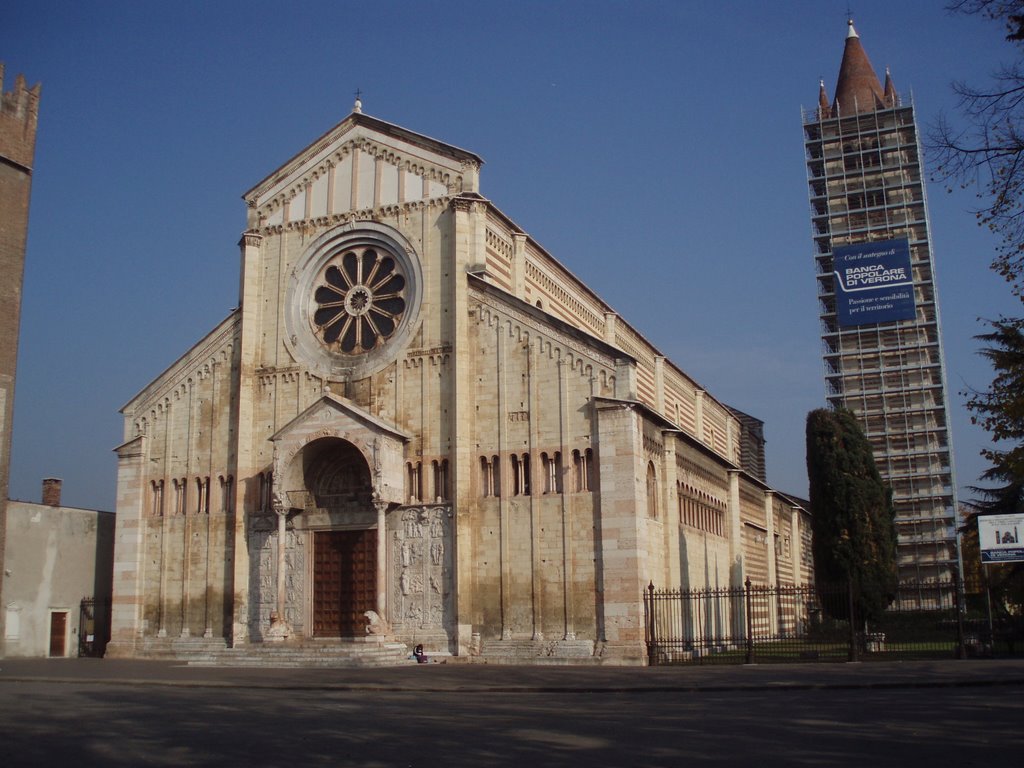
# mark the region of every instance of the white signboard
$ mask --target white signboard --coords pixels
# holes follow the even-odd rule
[[[1008,514],[1006,515],[990,515],[978,516],[978,529],[982,563],[1024,562],[1024,514]]]

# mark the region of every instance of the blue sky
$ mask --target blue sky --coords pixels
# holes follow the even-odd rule
[[[819,76],[833,92],[846,30],[847,0],[804,2],[529,2],[264,2],[22,2],[7,4],[0,19],[0,61],[6,62],[8,90],[17,72],[43,85],[24,289],[10,496],[37,500],[41,477],[62,477],[65,504],[113,509],[116,483],[113,449],[123,440],[120,407],[207,332],[237,304],[239,236],[246,224],[241,194],[347,115],[358,87],[367,113],[475,152],[484,158],[482,192],[716,397],[766,421],[769,482],[798,495],[807,491],[803,432],[806,413],[824,402],[800,108],[815,105]],[[974,190],[929,189],[959,485],[973,484],[985,466],[978,454],[988,437],[970,424],[961,389],[986,386],[992,374],[977,352],[978,318],[1022,312],[1006,285],[987,269],[996,242],[973,221]],[[863,0],[852,4],[857,31],[879,74],[889,65],[899,92],[913,96],[922,125],[955,110],[954,79],[978,83],[1014,52],[991,21],[947,15],[943,2]]]

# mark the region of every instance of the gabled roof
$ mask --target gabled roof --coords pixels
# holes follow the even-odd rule
[[[315,422],[322,422],[324,407],[350,420],[353,424],[358,425],[374,433],[385,434],[402,442],[407,442],[411,439],[408,433],[361,408],[351,401],[331,393],[326,393],[269,438],[273,442],[277,442]]]
[[[476,166],[482,165],[484,161],[476,154],[365,114],[360,111],[354,111],[328,131],[294,156],[272,173],[243,194],[243,199],[248,200],[262,196],[267,190],[298,171],[309,158],[320,153],[329,146],[339,142],[347,135],[361,128],[421,149],[429,153],[449,158],[457,163],[467,162]]]

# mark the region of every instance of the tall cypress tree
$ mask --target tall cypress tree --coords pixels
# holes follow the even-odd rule
[[[849,582],[853,586],[855,621],[875,621],[894,599],[897,583],[896,558],[896,540],[892,492],[883,482],[875,465],[872,449],[854,414],[847,410],[818,409],[808,414],[806,427],[807,461],[812,519],[813,543],[816,582],[822,587]],[[848,618],[848,606],[825,602],[824,609],[835,618]]]

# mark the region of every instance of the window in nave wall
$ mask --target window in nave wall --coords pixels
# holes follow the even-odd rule
[[[257,511],[266,512],[272,511],[273,497],[273,479],[272,472],[268,471],[259,474],[259,497],[257,501]]]
[[[500,461],[498,456],[487,457],[485,456],[480,458],[481,470],[481,481],[482,495],[485,497],[500,497],[501,493],[500,480]]]
[[[447,459],[432,461],[435,500],[440,501],[444,501],[449,499],[449,463]]]
[[[680,524],[719,536],[724,536],[726,504],[723,502],[684,484],[680,484],[677,490],[678,496],[679,518]]]
[[[174,510],[174,516],[183,516],[186,512],[187,490],[187,480],[184,478],[172,480],[175,495]]]
[[[151,481],[151,507],[150,511],[152,516],[161,517],[164,515],[164,480]]]
[[[196,514],[209,514],[209,496],[210,480],[208,476],[204,478],[196,478]]]
[[[572,454],[573,466],[573,476],[574,490],[577,492],[587,492],[593,490],[593,479],[592,475],[593,469],[593,450],[589,448],[584,450],[573,450]]]
[[[221,505],[220,509],[221,513],[227,515],[232,508],[233,503],[234,481],[233,476],[230,475],[226,476],[221,476],[219,479],[221,490]]]
[[[423,497],[422,476],[422,462],[408,462],[406,465],[407,489],[407,497],[410,503],[414,503],[422,501]]]
[[[537,478],[541,494],[560,494],[565,492],[565,478],[568,473],[561,451],[545,452],[540,453],[541,468]],[[512,496],[524,496],[533,495],[530,453],[510,454],[508,464],[509,471],[507,493]],[[571,475],[569,479],[571,492],[590,492],[593,486],[593,450],[573,450]],[[501,461],[498,455],[479,457],[480,496],[485,497],[502,497]]]
[[[512,485],[512,495],[517,496],[525,496],[531,494],[530,481],[530,458],[528,453],[521,454],[512,454],[511,459]]]
[[[545,452],[541,454],[544,482],[544,493],[548,494],[555,493],[561,493],[563,489],[562,475],[563,473],[561,453],[557,452],[550,454]]]

